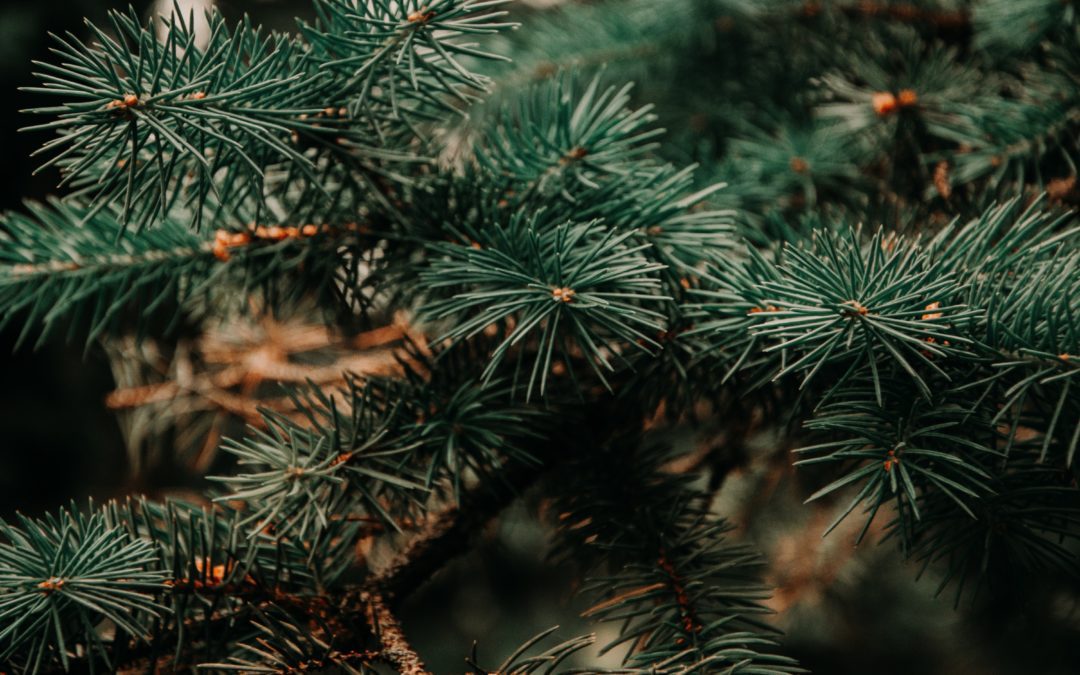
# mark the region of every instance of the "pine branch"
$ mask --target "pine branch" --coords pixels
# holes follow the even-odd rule
[[[384,377],[348,378],[346,390],[328,393],[312,387],[296,399],[296,409],[303,419],[266,411],[266,431],[256,431],[253,439],[226,442],[225,450],[238,456],[251,472],[217,478],[234,492],[222,500],[241,499],[251,507],[251,520],[280,532],[298,531],[302,537],[326,527],[332,515],[366,516],[397,530],[399,517],[446,488],[455,500],[469,482],[492,483],[492,489],[502,490],[499,477],[507,465],[539,466],[530,449],[545,436],[537,430],[544,414],[514,401],[519,389],[500,381],[487,388],[475,379],[475,361],[453,355],[436,361],[417,347],[407,347],[398,359],[403,375],[399,378]]]
[[[1080,82],[1076,74],[1080,62],[1075,53],[1079,38],[1074,38],[1072,48],[1059,48],[1051,52],[1047,66],[1028,65],[1020,71],[1020,81],[1009,85],[1010,96],[953,102],[928,123],[928,132],[955,144],[956,149],[933,153],[928,160],[949,162],[951,180],[960,185],[987,178],[995,187],[1016,179],[1023,183],[1029,173],[1040,187],[1046,184],[1041,168],[1048,164],[1047,160],[1064,157],[1068,175],[1077,175],[1070,158],[1080,151],[1077,131],[1080,127],[1080,95],[1075,93]]]
[[[315,164],[293,146],[292,133],[319,142],[333,130],[301,121],[301,117],[322,112],[330,84],[325,78],[312,78],[297,43],[281,35],[265,35],[247,22],[229,30],[219,14],[211,12],[208,45],[199,49],[193,21],[176,12],[167,21],[164,41],[158,41],[156,27],[143,25],[133,10],[108,16],[115,39],[93,24],[88,24],[98,43],[83,46],[72,36],[57,39],[61,65],[40,63],[43,86],[30,91],[66,97],[63,105],[33,111],[59,117],[31,130],[58,130],[61,136],[44,147],[61,151],[43,166],[59,164],[67,181],[85,185],[82,191],[97,205],[122,201],[125,221],[143,226],[166,215],[176,203],[191,204],[198,219],[211,191],[230,186],[247,198],[261,202],[265,174],[272,164],[286,161],[315,180]]]
[[[402,508],[402,502],[425,489],[404,460],[418,446],[417,432],[397,416],[399,402],[368,398],[373,386],[350,380],[340,399],[314,388],[307,392],[308,400],[297,399],[297,406],[307,417],[306,424],[298,423],[286,416],[266,411],[266,431],[255,431],[252,438],[225,443],[224,450],[238,457],[241,465],[252,471],[231,476],[214,477],[233,491],[219,501],[240,500],[247,503],[252,511],[247,523],[257,531],[267,527],[304,538],[330,527],[331,514],[362,514],[376,517],[389,527],[397,528],[395,512]]]
[[[804,366],[828,383],[820,386],[805,378],[802,385],[815,399],[813,416],[803,424],[820,442],[800,449],[800,465],[831,463],[842,467],[837,477],[809,497],[813,500],[847,489],[852,493],[828,532],[860,505],[868,516],[862,534],[887,502],[896,504],[889,534],[925,562],[949,559],[948,581],[957,580],[959,594],[969,576],[984,577],[986,569],[1050,568],[1062,553],[1051,537],[1071,538],[1070,498],[1052,488],[1053,469],[1041,477],[1027,468],[1034,445],[1038,455],[1063,467],[1071,462],[1077,443],[1072,358],[1080,309],[1072,303],[1077,232],[1073,216],[1047,213],[1042,198],[1023,208],[1019,199],[990,209],[972,221],[951,223],[932,238],[849,240],[841,250],[821,236],[809,251],[788,246],[778,266],[754,252],[743,262],[719,263],[699,295],[707,299],[691,313],[704,321],[699,331],[727,352],[719,360],[735,364],[728,374],[745,371],[764,387],[763,373],[792,373]],[[911,341],[874,353],[853,332],[831,342],[826,339],[835,325],[824,318],[829,303],[819,292],[828,287],[832,293],[866,281],[883,285],[874,293],[899,319],[885,338]],[[972,543],[991,522],[1010,523],[1010,535],[998,530],[987,541],[1000,541],[993,561],[988,549],[975,554]],[[1044,504],[1047,531],[1021,517],[1025,504]],[[930,322],[945,321],[954,312],[945,334],[918,337]],[[871,306],[860,300],[843,305],[866,317],[873,313]],[[803,319],[783,310],[782,296],[808,314]],[[767,342],[780,333],[792,352]],[[966,538],[944,545],[950,527]],[[1018,475],[1032,479],[1030,493],[1018,487]],[[917,352],[914,368],[904,367],[905,354]],[[761,357],[780,350],[780,361]],[[941,298],[927,304],[926,291]],[[905,305],[914,318],[903,320]]]
[[[490,325],[505,326],[505,338],[492,354],[483,378],[490,380],[512,346],[536,332],[540,333],[537,353],[530,368],[526,390],[530,396],[535,387],[543,397],[556,350],[568,368],[572,370],[571,349],[583,350],[594,373],[605,383],[603,370],[613,370],[609,353],[618,355],[624,345],[647,350],[658,346],[653,335],[662,329],[664,316],[648,306],[669,300],[658,293],[660,282],[654,275],[662,267],[645,259],[640,253],[648,245],[633,245],[630,232],[619,234],[598,222],[543,227],[531,219],[517,218],[504,229],[466,232],[465,239],[475,237],[479,248],[463,244],[433,245],[435,257],[420,279],[433,291],[464,288],[447,299],[428,303],[422,311],[432,320],[453,319],[455,323],[443,336],[456,342],[478,336]]]
[[[482,168],[493,174],[510,178],[515,192],[521,198],[537,192],[544,195],[573,190],[576,184],[594,190],[605,175],[632,175],[651,166],[648,155],[656,146],[651,141],[663,132],[659,129],[648,127],[654,119],[649,105],[633,110],[628,107],[630,86],[601,88],[600,77],[595,77],[579,95],[573,78],[561,76],[553,80],[527,89],[516,102],[503,108],[500,123],[480,140],[475,159]]]
[[[1001,75],[981,73],[974,65],[960,62],[956,50],[936,43],[925,45],[916,38],[913,30],[898,27],[885,32],[883,42],[866,43],[852,72],[827,74],[821,80],[827,99],[815,109],[815,114],[823,120],[836,122],[847,132],[869,134],[879,152],[895,156],[897,143],[926,141],[909,135],[912,119],[928,119],[930,125],[955,105],[976,102],[984,105],[990,96],[988,89],[1001,83]],[[895,49],[903,49],[903,59],[892,58]]]
[[[317,0],[316,9],[320,22],[312,26],[302,25],[302,32],[313,47],[321,69],[340,75],[349,91],[356,92],[357,106],[375,113],[384,105],[397,115],[424,111],[425,106],[442,104],[435,94],[442,93],[464,101],[487,86],[486,79],[468,71],[461,62],[462,58],[500,60],[506,57],[479,49],[474,44],[462,41],[480,35],[490,35],[517,24],[496,21],[507,12],[490,10],[506,4],[506,0],[438,0],[434,2],[379,0],[368,3],[355,3],[348,0]],[[403,63],[408,72],[401,72]]]
[[[840,132],[835,125],[823,120],[806,121],[793,119],[783,121],[774,129],[750,128],[745,135],[732,141],[729,148],[730,157],[728,161],[740,175],[740,183],[749,184],[753,189],[745,193],[740,201],[744,208],[753,206],[759,209],[785,196],[792,200],[799,198],[808,209],[828,197],[844,199],[853,193],[860,194],[866,189],[865,180],[857,168],[871,158],[869,145],[864,139]]]
[[[847,473],[813,493],[806,501],[813,501],[847,486],[859,488],[858,493],[826,531],[830,531],[858,506],[864,503],[867,519],[859,541],[884,503],[895,501],[896,529],[906,547],[910,542],[917,523],[922,517],[919,504],[924,494],[933,492],[954,502],[956,507],[975,519],[973,504],[992,495],[990,467],[1001,457],[991,437],[990,410],[956,404],[952,396],[946,395],[930,400],[914,398],[914,391],[894,383],[887,387],[884,400],[877,401],[875,391],[869,383],[855,382],[832,396],[805,425],[808,430],[831,440],[795,450],[802,458],[796,464],[802,466],[838,462]]]
[[[61,97],[42,129],[59,133],[46,147],[75,199],[6,219],[0,232],[0,311],[48,334],[70,319],[88,320],[90,339],[171,310],[173,323],[230,311],[257,292],[269,310],[313,297],[348,327],[414,309],[444,338],[402,352],[397,376],[350,380],[345,392],[312,388],[297,395],[294,414],[265,412],[260,430],[225,446],[243,464],[214,508],[141,501],[0,526],[0,655],[30,674],[59,667],[177,669],[193,667],[288,673],[314,669],[427,673],[393,611],[406,597],[473,542],[476,532],[546,472],[558,466],[558,551],[588,566],[589,619],[611,624],[625,673],[799,673],[797,663],[778,654],[754,551],[729,539],[729,525],[712,511],[712,488],[736,462],[719,463],[705,487],[701,455],[672,468],[673,454],[636,433],[662,419],[681,420],[714,403],[739,438],[761,417],[801,420],[811,437],[800,462],[832,471],[811,499],[850,494],[840,518],[861,507],[871,522],[887,502],[896,507],[886,534],[925,565],[942,565],[946,583],[999,585],[1012,572],[1074,571],[1070,556],[1080,524],[1072,475],[1080,434],[1080,294],[1075,216],[1046,213],[1045,202],[980,209],[984,196],[1076,177],[1075,12],[1037,0],[951,12],[902,4],[645,2],[576,4],[553,15],[566,40],[493,42],[530,58],[522,70],[493,81],[472,69],[506,54],[473,44],[507,27],[499,0],[316,0],[317,19],[293,37],[210,16],[208,42],[198,45],[191,18],[145,26],[134,13],[113,14],[88,44],[63,36],[35,91]],[[518,82],[551,75],[560,59],[584,66],[640,54],[657,55],[638,68],[664,80],[643,91],[661,105],[632,105],[631,89],[561,76],[515,93]],[[543,633],[509,657],[499,671],[551,673],[590,638],[538,649]],[[359,570],[355,545],[407,523],[424,523],[382,569]],[[504,101],[487,128],[453,128],[494,83]],[[703,159],[737,183],[726,193],[661,158]],[[846,226],[857,217],[913,229],[906,237]],[[1003,25],[1021,16],[1032,19],[1032,37],[1003,37]],[[982,215],[945,225],[923,216],[939,209]],[[748,230],[756,248],[734,246],[735,219]],[[673,142],[660,146],[659,116],[672,120]],[[984,32],[967,52],[966,30]]]
[[[622,67],[639,66],[667,53],[667,47],[683,46],[687,28],[699,25],[692,2],[673,2],[663,9],[646,0],[614,3],[559,4],[548,10],[529,17],[529,32],[500,35],[495,42],[498,52],[512,56],[513,67],[495,68],[493,92],[496,97],[510,96],[514,91],[560,72],[578,71],[587,72],[607,64]]]
[[[877,391],[883,386],[879,368],[890,360],[911,378],[925,397],[931,396],[927,378],[935,374],[947,376],[933,358],[959,358],[970,341],[960,331],[977,313],[960,302],[957,282],[946,268],[925,258],[916,246],[878,233],[865,249],[861,247],[854,234],[839,240],[827,235],[817,239],[813,252],[789,247],[780,266],[781,280],[764,282],[765,305],[757,308],[752,332],[770,342],[765,351],[779,351],[792,355],[776,375],[777,379],[793,372],[806,372],[801,384],[804,388],[824,366],[847,367],[849,373],[869,366]]]
[[[59,516],[36,521],[20,516],[16,527],[0,520],[0,626],[0,660],[34,672],[56,659],[68,670],[74,653],[82,649],[109,664],[108,648],[95,627],[106,619],[114,624],[118,633],[140,640],[148,637],[142,623],[165,610],[153,597],[162,587],[166,577],[153,567],[155,549],[147,542],[127,536],[125,532],[110,528],[100,512],[87,517],[73,511],[61,511]]]
[[[517,649],[497,668],[492,670],[478,666],[477,648],[474,643],[472,655],[465,660],[470,668],[470,675],[530,675],[535,672],[543,675],[553,675],[557,673],[584,673],[576,669],[569,671],[556,670],[563,661],[595,643],[595,636],[591,635],[574,638],[558,644],[539,654],[529,654],[534,648],[557,630],[557,626],[540,633],[527,641]],[[616,672],[607,670],[587,672]]]
[[[108,15],[113,36],[91,24],[97,43],[81,44],[73,35],[57,39],[62,64],[40,63],[42,85],[30,91],[64,97],[64,104],[32,111],[58,118],[30,129],[60,132],[44,149],[57,154],[43,166],[59,165],[68,182],[95,207],[123,202],[123,221],[143,227],[167,216],[178,205],[190,208],[198,229],[208,205],[231,216],[248,210],[260,221],[276,202],[304,210],[314,196],[333,203],[351,193],[374,189],[372,173],[397,174],[382,164],[416,162],[416,157],[401,152],[415,137],[420,123],[433,119],[432,110],[447,108],[437,92],[459,97],[485,85],[453,56],[494,57],[460,41],[459,36],[490,33],[510,25],[492,21],[501,13],[485,11],[499,2],[442,0],[425,9],[413,0],[358,5],[340,0],[319,2],[322,23],[301,28],[307,42],[277,33],[265,34],[246,20],[230,29],[220,15],[211,11],[208,44],[199,46],[193,20],[176,11],[165,23],[165,38],[159,41],[155,25],[143,25],[134,11]]]
[[[240,645],[245,656],[234,656],[227,662],[199,664],[199,670],[234,671],[249,673],[271,673],[279,675],[295,675],[299,673],[332,669],[351,675],[373,675],[378,672],[378,664],[384,655],[376,649],[345,651],[336,650],[332,644],[334,636],[330,634],[328,642],[283,610],[272,606],[269,611],[259,613],[260,617],[255,626],[258,631],[256,644],[244,643]],[[319,633],[327,633],[325,627],[320,627]]]
[[[991,494],[972,504],[976,518],[942,492],[927,493],[920,504],[921,521],[915,534],[911,556],[921,564],[920,577],[934,564],[944,569],[935,592],[941,595],[949,585],[954,586],[954,602],[958,606],[966,592],[975,596],[981,589],[1002,595],[1029,589],[1047,574],[1059,574],[1068,579],[1076,574],[1075,559],[1071,551],[1080,534],[1080,505],[1075,484],[1067,473],[1038,459],[1038,448],[1030,443],[1014,443],[1004,464],[996,473],[991,484]],[[888,524],[892,535],[901,530],[901,524],[895,521]]]
[[[325,255],[331,251],[343,254],[356,248],[357,234],[347,227],[308,225],[304,227],[258,226],[200,234],[190,231],[190,214],[175,213],[148,232],[128,233],[122,220],[107,208],[95,211],[71,202],[52,201],[45,205],[28,204],[29,214],[7,213],[0,222],[0,326],[19,318],[22,322],[21,341],[40,331],[39,344],[64,327],[69,337],[84,336],[87,344],[105,334],[127,328],[142,335],[157,320],[165,319],[165,332],[187,318],[205,313],[205,304],[221,303],[225,309],[245,307],[249,293],[262,293],[264,300],[274,308],[285,309],[301,295],[315,295],[328,305],[338,302],[336,283],[350,273],[348,267]],[[227,295],[226,290],[247,292]]]
[[[567,473],[574,480],[558,487],[557,507],[561,554],[583,561],[593,576],[581,590],[595,603],[582,615],[596,621],[617,623],[618,635],[602,651],[625,647],[624,665],[660,673],[730,668],[749,673],[769,674],[802,672],[792,660],[772,654],[775,644],[768,628],[754,618],[767,611],[757,603],[770,594],[754,577],[760,558],[746,547],[726,542],[724,536],[730,526],[708,513],[706,496],[689,485],[694,477],[669,473],[662,468],[671,455],[664,447],[643,444],[636,437],[616,438],[590,456],[575,461]]]
[[[756,313],[778,309],[768,303],[768,293],[763,286],[766,281],[780,282],[783,276],[773,262],[766,259],[757,249],[749,248],[745,259],[719,259],[703,273],[701,287],[690,289],[690,300],[694,301],[685,310],[688,319],[695,323],[689,335],[702,340],[697,352],[697,362],[719,371],[721,384],[726,383],[742,371],[750,372],[751,388],[758,388],[770,381],[783,365],[780,352],[766,352],[767,342],[751,329],[757,324]]]
[[[0,307],[5,325],[18,317],[23,317],[21,339],[25,340],[39,327],[42,340],[65,323],[71,332],[80,321],[88,323],[88,342],[120,322],[124,310],[135,306],[144,318],[183,301],[212,270],[214,258],[207,243],[176,220],[168,220],[152,232],[135,239],[120,239],[124,227],[107,211],[94,212],[56,201],[46,205],[29,205],[30,215],[8,213],[0,224]]]
[[[252,622],[267,605],[277,604],[299,614],[318,613],[327,604],[322,594],[339,583],[341,576],[355,562],[352,544],[361,528],[358,523],[338,521],[321,536],[305,540],[274,536],[265,532],[251,533],[245,525],[242,514],[230,509],[194,507],[176,502],[161,504],[144,500],[110,504],[104,508],[111,526],[157,545],[160,568],[167,574],[166,590],[160,601],[170,610],[163,620],[147,626],[153,638],[143,650],[118,640],[115,646],[118,661],[126,663],[144,660],[182,668],[221,657],[236,639],[247,637]],[[320,556],[310,557],[311,550],[319,550]]]
[[[1070,30],[1076,28],[1080,13],[1068,3],[1055,0],[986,0],[973,8],[976,33],[976,42],[981,49],[991,52],[1012,54],[1030,51],[1054,33],[1068,35]],[[1018,25],[1024,29],[1017,30]]]

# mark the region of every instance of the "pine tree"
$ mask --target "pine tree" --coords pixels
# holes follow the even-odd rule
[[[165,405],[127,418],[129,434],[203,468],[207,442],[223,452],[205,499],[137,497],[0,522],[0,661],[12,672],[428,672],[397,616],[402,602],[523,493],[540,495],[555,557],[575,562],[590,622],[611,627],[619,666],[579,665],[596,637],[543,632],[499,665],[468,655],[470,673],[803,673],[767,619],[764,559],[734,533],[713,499],[751,438],[771,433],[815,485],[809,500],[837,501],[840,521],[860,517],[859,536],[888,538],[956,598],[1075,572],[1080,516],[1075,458],[1080,438],[1080,223],[1075,214],[1080,133],[1080,6],[1058,0],[797,1],[603,0],[530,10],[502,0],[312,0],[316,17],[283,34],[211,11],[206,29],[181,11],[145,22],[133,9],[55,41],[54,60],[39,64],[35,92],[55,97],[29,130],[43,136],[40,168],[59,171],[64,197],[4,215],[0,227],[0,319],[31,343],[66,337],[109,352],[121,380],[148,344],[181,346],[238,318],[320,326],[340,350],[327,379],[245,371],[226,352],[214,386],[290,381],[287,398],[219,402],[251,424],[218,444],[198,413],[168,413],[185,388],[143,383],[132,396]],[[672,439],[708,423],[725,429],[725,443],[694,455]],[[381,364],[338,379],[336,368],[374,344]]]

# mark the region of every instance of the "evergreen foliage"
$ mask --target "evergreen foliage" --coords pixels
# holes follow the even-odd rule
[[[526,11],[501,0],[313,0],[316,18],[286,35],[212,12],[204,34],[191,15],[145,21],[132,9],[79,36],[56,36],[55,61],[39,64],[37,91],[57,98],[31,130],[45,134],[43,169],[59,169],[66,196],[0,219],[0,320],[44,341],[62,333],[93,346],[129,334],[170,339],[236,313],[317,313],[343,334],[408,316],[424,337],[397,348],[394,375],[350,375],[344,388],[301,387],[289,412],[269,411],[243,435],[220,443],[229,459],[201,502],[175,498],[74,505],[43,518],[0,523],[0,660],[15,673],[141,669],[265,672],[426,673],[395,614],[406,594],[470,545],[470,536],[529,488],[549,499],[553,552],[580,568],[586,619],[613,630],[607,665],[593,664],[595,638],[538,635],[491,672],[477,647],[466,661],[473,673],[803,673],[768,620],[762,560],[713,506],[730,465],[693,462],[664,435],[693,427],[704,415],[730,427],[734,445],[763,430],[790,441],[818,500],[837,500],[841,520],[862,510],[861,540],[873,525],[957,595],[1051,572],[1074,576],[1080,525],[1076,455],[1080,440],[1080,224],[1074,212],[1080,144],[1080,13],[1072,1],[1002,0],[867,3],[716,0],[601,0]],[[356,552],[375,541],[389,561]]]

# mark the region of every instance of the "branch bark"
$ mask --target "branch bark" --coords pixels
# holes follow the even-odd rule
[[[381,648],[381,656],[396,668],[400,675],[430,675],[422,660],[409,643],[397,619],[381,594],[364,592],[361,597],[367,607],[366,614],[368,626],[379,641]]]
[[[546,473],[545,468],[516,462],[506,467],[500,480],[494,479],[485,483],[484,487],[463,497],[460,506],[452,507],[429,519],[419,534],[400,550],[388,564],[372,578],[366,588],[371,592],[375,592],[385,597],[391,606],[396,606],[433,574],[443,567],[450,560],[468,551],[475,535],[489,522]]]

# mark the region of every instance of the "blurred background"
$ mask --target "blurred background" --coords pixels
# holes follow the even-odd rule
[[[738,526],[734,536],[751,539],[770,561],[764,573],[777,590],[772,602],[775,624],[786,633],[784,650],[814,672],[825,674],[1060,674],[1080,672],[1080,591],[1065,582],[1052,585],[1054,592],[1029,592],[1018,578],[1012,595],[965,597],[957,609],[949,592],[938,598],[933,570],[917,583],[917,568],[900,560],[891,541],[880,547],[872,535],[856,549],[853,542],[861,521],[852,518],[825,540],[819,535],[833,518],[835,506],[812,508],[800,504],[806,492],[791,468],[788,448],[770,438],[760,438],[726,480],[717,509]],[[198,341],[185,346],[144,345],[135,361],[131,345],[84,349],[80,343],[15,346],[19,338],[17,318],[0,333],[0,517],[19,511],[37,513],[72,499],[113,497],[136,491],[157,494],[198,489],[202,472],[217,464],[211,446],[222,434],[239,433],[248,418],[224,385],[210,393],[194,387],[168,388],[184,374],[184,363],[213,364],[223,351],[251,355],[272,344],[279,358],[291,359],[294,352],[332,352],[320,368],[348,362],[353,351],[312,329],[295,331],[269,324],[222,328],[217,342]],[[566,565],[546,564],[547,534],[534,516],[546,506],[539,497],[530,494],[484,534],[482,547],[448,567],[412,598],[404,615],[407,631],[435,673],[459,672],[475,638],[482,663],[496,664],[512,646],[557,623],[564,638],[592,630],[575,615],[575,570]],[[83,17],[100,20],[108,9],[128,5],[120,0],[1,0],[0,11],[0,146],[6,159],[0,166],[0,207],[17,210],[24,199],[45,199],[58,181],[54,174],[32,175],[31,153],[45,139],[17,131],[28,122],[19,110],[43,103],[16,88],[33,83],[31,60],[48,58],[49,32],[85,34]],[[307,1],[231,0],[218,4],[228,16],[249,12],[267,26],[288,27],[293,17],[311,13]],[[189,457],[178,463],[155,454],[146,429],[164,410],[191,429],[190,437],[174,434],[159,442],[191,447]],[[515,3],[515,11],[526,13],[560,0]],[[724,429],[705,429],[687,444],[707,443]],[[139,12],[150,12],[152,2],[137,2]]]

